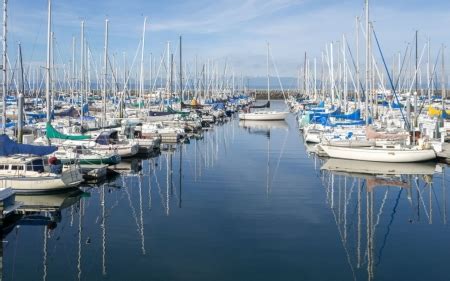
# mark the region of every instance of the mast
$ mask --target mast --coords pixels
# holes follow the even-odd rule
[[[330,89],[331,101],[334,106],[335,93],[334,90],[335,90],[335,86],[334,69],[334,65],[333,46],[333,42],[331,42],[330,45]]]
[[[102,115],[102,119],[103,128],[106,124],[106,108],[107,88],[107,80],[108,60],[108,25],[109,21],[107,18],[105,21],[105,32],[104,51],[104,69],[105,73],[104,76],[103,95]]]
[[[180,85],[180,96],[182,102],[184,100],[183,85],[183,75],[182,70],[183,72],[182,63],[182,36],[180,36],[179,39],[179,61],[180,59],[179,65],[180,63],[179,67]]]
[[[303,94],[305,98],[307,96],[306,85],[307,81],[306,83],[307,73],[306,75],[307,71],[307,54],[305,51],[304,56],[304,60],[303,77]]]
[[[196,54],[195,59],[195,76],[194,89],[194,93],[195,99],[198,99],[198,83],[199,85],[198,80],[198,58]]]
[[[47,51],[46,72],[46,99],[47,105],[46,112],[47,122],[51,122],[51,92],[50,87],[51,72],[50,68],[51,62],[51,53],[50,55],[51,49],[51,0],[48,0],[48,11],[47,32]],[[4,59],[6,62],[6,54],[4,54]],[[6,45],[6,41],[4,41],[4,48]],[[6,74],[4,74],[4,79],[6,76]]]
[[[430,54],[430,40],[428,37],[427,44],[427,80],[428,101],[430,102],[431,100],[431,88],[430,90],[431,84],[431,71]]]
[[[343,36],[342,48],[343,62],[343,80],[344,86],[343,84],[344,98],[344,106],[346,112],[348,109],[348,90],[347,69],[346,50],[345,51],[346,43],[346,38],[344,34]]]
[[[172,94],[174,90],[173,79],[174,81],[173,77],[174,73],[173,74],[174,68],[174,55],[172,54],[170,54],[170,78],[170,86],[169,84],[170,92],[170,98],[172,98]]]
[[[415,143],[415,132],[417,124],[416,123],[418,119],[417,113],[417,109],[418,87],[418,32],[416,29],[415,38],[415,84],[414,103],[414,119],[412,123],[413,128],[413,143]]]
[[[360,94],[361,90],[360,85],[361,87],[360,80],[360,71],[359,66],[360,68],[359,59],[359,17],[356,17],[356,94],[358,101],[358,108],[361,109],[361,98]]]
[[[441,94],[442,100],[442,109],[444,112],[445,108],[446,88],[445,67],[445,58],[444,60],[445,47],[446,46],[442,45],[442,71],[441,84],[442,90]]]
[[[7,79],[7,0],[3,0],[3,35],[2,42],[3,46],[2,61],[2,73],[3,75],[2,90],[2,132],[5,133],[6,125],[6,98],[8,90]]]
[[[317,60],[315,56],[314,61],[314,99],[316,102],[318,98],[317,91]]]
[[[143,30],[142,37],[141,57],[140,76],[140,80],[139,99],[138,98],[139,105],[139,109],[143,108],[142,107],[141,102],[142,104],[142,99],[144,92],[144,55],[145,41],[145,37],[146,25],[147,17],[145,17],[144,20]]]
[[[166,84],[166,88],[168,92],[169,90],[169,95],[171,94],[170,92],[171,90],[170,83],[170,72],[171,74],[170,67],[170,41],[168,41],[167,44],[167,63]]]
[[[266,64],[267,68],[267,96],[269,97],[267,97],[269,104],[270,107],[270,84],[269,67],[269,58],[270,46],[268,42],[267,44],[267,66]]]
[[[154,54],[150,53],[150,57],[149,61],[150,65],[150,69],[148,70],[150,70],[149,74],[150,80],[150,92],[152,95],[153,87],[153,55]]]
[[[84,112],[84,63],[84,21],[82,21],[81,24],[81,33],[80,44],[81,50],[80,57],[81,61],[80,68],[80,88],[81,106],[81,117],[80,119],[81,127],[83,126]]]
[[[20,65],[21,77],[20,91],[18,97],[18,116],[17,137],[18,143],[22,143],[23,135],[23,114],[24,96],[25,92],[24,91],[24,80],[23,65],[22,52],[21,48],[21,44],[20,42],[18,43],[19,61]]]
[[[76,40],[74,35],[72,38],[72,70],[71,85],[71,89],[72,95],[71,100],[72,98],[72,105],[74,102],[73,98],[74,100],[75,84],[75,50]]]
[[[365,76],[365,107],[366,121],[366,125],[370,124],[369,123],[369,106],[368,108],[369,100],[369,94],[370,74],[370,70],[369,65],[370,61],[369,46],[369,34],[370,30],[369,23],[369,0],[365,0],[365,5],[366,27],[366,54],[365,69],[366,67]]]

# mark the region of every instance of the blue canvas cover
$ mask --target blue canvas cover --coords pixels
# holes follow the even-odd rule
[[[16,154],[29,154],[39,156],[44,156],[52,153],[56,151],[58,147],[50,146],[39,146],[23,144],[19,144],[9,138],[7,135],[3,134],[4,135],[0,135],[0,156],[8,156]]]
[[[362,119],[361,118],[361,113],[359,109],[349,114],[342,114],[333,116],[338,119],[356,120]]]

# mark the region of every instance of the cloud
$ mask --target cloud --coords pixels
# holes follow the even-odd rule
[[[257,19],[283,10],[290,7],[298,5],[302,1],[294,0],[269,0],[265,1],[251,0],[230,0],[226,1],[218,1],[211,4],[204,8],[195,9],[194,13],[188,13],[188,17],[175,20],[165,20],[150,24],[149,29],[155,31],[163,31],[174,30],[187,32],[212,33],[229,30],[243,23]]]
[[[98,1],[80,0],[76,3],[68,0],[54,1],[53,18],[54,29],[62,59],[66,62],[71,59],[72,36],[77,36],[77,48],[79,44],[80,20],[86,19],[86,36],[97,60],[101,57],[103,44],[104,20],[107,16],[110,20],[110,52],[120,54],[126,52],[130,61],[139,44],[144,15],[148,17],[146,53],[152,52],[156,57],[163,53],[167,41],[177,41],[178,35],[183,34],[184,41],[185,61],[192,62],[197,55],[200,61],[215,60],[223,62],[227,59],[237,74],[265,75],[266,42],[270,42],[273,55],[281,76],[294,76],[299,65],[302,65],[304,52],[308,52],[308,57],[319,57],[327,44],[333,41],[340,41],[343,33],[347,35],[350,46],[354,49],[355,16],[363,16],[363,1],[301,0],[213,0],[172,0],[168,2],[156,1],[130,0],[125,6],[121,0]],[[420,44],[424,43],[425,38],[431,37],[432,46],[436,49],[442,43],[449,44],[447,37],[443,37],[447,32],[446,28],[450,25],[450,13],[447,8],[450,4],[437,0],[430,0],[426,6],[419,0],[400,0],[393,3],[386,0],[379,0],[372,5],[371,13],[382,47],[387,55],[404,50],[405,42],[413,39],[415,29],[419,30]],[[21,41],[24,48],[25,61],[45,60],[47,9],[46,0],[28,1],[27,0],[10,1],[9,35],[10,57],[15,57],[16,42]],[[407,5],[407,9],[403,9],[401,5]],[[361,49],[363,42],[361,35]]]

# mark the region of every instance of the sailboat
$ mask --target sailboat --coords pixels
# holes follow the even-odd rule
[[[421,162],[436,159],[436,153],[432,148],[417,146],[410,147],[398,145],[393,146],[375,147],[375,146],[364,148],[342,147],[326,145],[320,145],[320,148],[324,150],[329,157],[334,158],[367,161],[396,163]]]
[[[285,120],[289,112],[282,112],[274,111],[263,110],[259,111],[243,113],[239,113],[239,119],[242,120],[266,121],[276,121]],[[268,100],[266,104],[261,107],[270,107],[270,87],[269,64],[269,55],[270,49],[268,43],[267,48],[267,90]],[[253,106],[253,108],[260,108],[257,106]]]

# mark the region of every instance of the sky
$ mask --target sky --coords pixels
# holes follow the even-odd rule
[[[172,45],[172,52],[176,51],[179,36],[183,35],[183,56],[192,67],[195,56],[200,63],[209,60],[229,64],[229,70],[237,75],[262,76],[266,74],[266,43],[270,43],[273,60],[280,75],[294,77],[302,64],[305,51],[309,58],[320,57],[327,44],[341,40],[344,34],[353,49],[355,45],[355,17],[364,15],[364,0],[195,0],[76,0],[52,0],[53,28],[56,40],[55,56],[59,63],[69,63],[72,55],[72,36],[76,37],[78,57],[81,19],[85,21],[87,38],[93,54],[100,61],[103,49],[105,19],[109,18],[109,54],[122,63],[124,52],[130,62],[135,55],[141,39],[144,17],[148,17],[146,29],[145,54],[147,61],[151,53],[159,57],[164,52],[168,40]],[[370,4],[371,17],[385,55],[390,56],[405,49],[406,44],[413,40],[415,30],[419,30],[419,49],[430,37],[433,56],[442,44],[449,45],[450,0],[373,0]],[[8,51],[10,58],[16,57],[17,43],[21,42],[25,64],[29,63],[44,65],[46,54],[47,0],[9,0],[8,13]],[[275,75],[273,65],[270,72]]]

